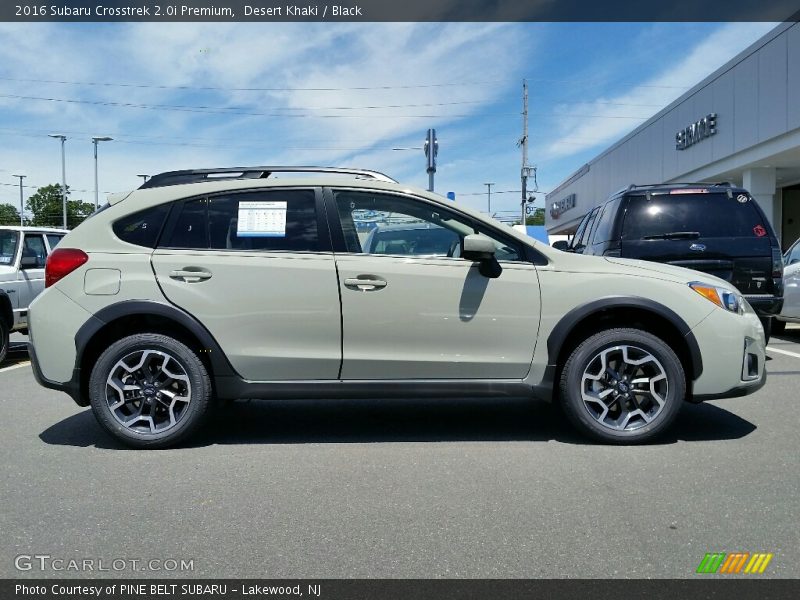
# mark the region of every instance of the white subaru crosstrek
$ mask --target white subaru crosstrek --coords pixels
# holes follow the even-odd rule
[[[702,273],[650,262],[570,254],[547,247],[487,217],[433,194],[402,185],[377,172],[326,168],[256,167],[167,172],[153,177],[138,190],[119,196],[65,238],[47,260],[45,292],[31,305],[29,320],[33,369],[41,385],[66,392],[81,406],[90,405],[101,425],[122,442],[137,447],[164,447],[185,440],[206,418],[215,400],[246,398],[528,397],[557,401],[576,428],[596,439],[617,444],[650,441],[670,425],[683,403],[751,394],[765,383],[765,340],[759,320],[747,302],[726,282]],[[364,216],[387,231],[422,228],[437,231],[431,253],[401,237],[367,246]]]

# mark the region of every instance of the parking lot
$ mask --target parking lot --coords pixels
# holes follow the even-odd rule
[[[2,492],[0,576],[7,577],[84,577],[93,573],[15,568],[15,556],[41,554],[66,559],[192,559],[192,572],[156,574],[202,577],[305,578],[384,577],[390,578],[691,577],[706,552],[769,552],[775,554],[763,577],[800,577],[800,490],[797,463],[799,452],[800,327],[770,341],[767,385],[754,396],[686,406],[668,436],[657,444],[640,447],[613,447],[589,444],[571,430],[550,405],[518,401],[462,400],[238,402],[216,414],[212,426],[189,447],[162,451],[133,451],[122,448],[99,428],[89,410],[77,407],[67,396],[36,385],[22,345],[0,371],[0,405],[7,420],[2,442]],[[153,576],[153,572],[123,571],[120,576]]]

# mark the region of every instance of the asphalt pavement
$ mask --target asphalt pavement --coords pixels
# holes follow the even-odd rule
[[[706,552],[766,552],[775,554],[762,577],[800,577],[800,410],[800,328],[770,342],[767,385],[753,396],[685,406],[669,434],[656,445],[614,448],[585,442],[548,404],[519,401],[463,400],[237,402],[216,414],[210,427],[189,447],[159,451],[125,450],[100,429],[89,410],[76,406],[66,395],[37,386],[21,345],[0,371],[0,413],[7,419],[1,439],[0,491],[2,495],[0,577],[170,576],[276,578],[497,578],[543,577],[692,578]],[[118,560],[192,561],[192,571],[143,571],[138,567],[99,573],[96,566]],[[31,563],[16,556],[50,556],[46,569],[17,570]],[[94,560],[95,571],[69,570],[69,560]]]

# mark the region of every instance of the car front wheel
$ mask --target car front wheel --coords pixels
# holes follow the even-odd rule
[[[664,431],[676,418],[685,396],[686,386],[684,371],[679,359],[668,345],[658,337],[638,329],[619,328],[606,330],[593,335],[578,345],[569,357],[563,368],[560,382],[561,404],[568,418],[582,433],[601,441],[620,444],[632,444],[650,441]]]
[[[127,445],[140,448],[162,448],[176,444],[195,432],[207,415],[211,402],[212,387],[206,369],[199,357],[180,341],[160,334],[136,334],[115,342],[100,356],[91,373],[89,387],[92,410],[99,423],[116,438]]]

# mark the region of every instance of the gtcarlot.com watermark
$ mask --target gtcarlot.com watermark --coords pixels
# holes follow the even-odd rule
[[[91,557],[71,558],[54,556],[47,554],[20,554],[15,557],[14,566],[18,571],[29,572],[146,572],[189,572],[194,571],[194,559],[179,559],[169,558],[147,559],[122,557],[106,558]]]

